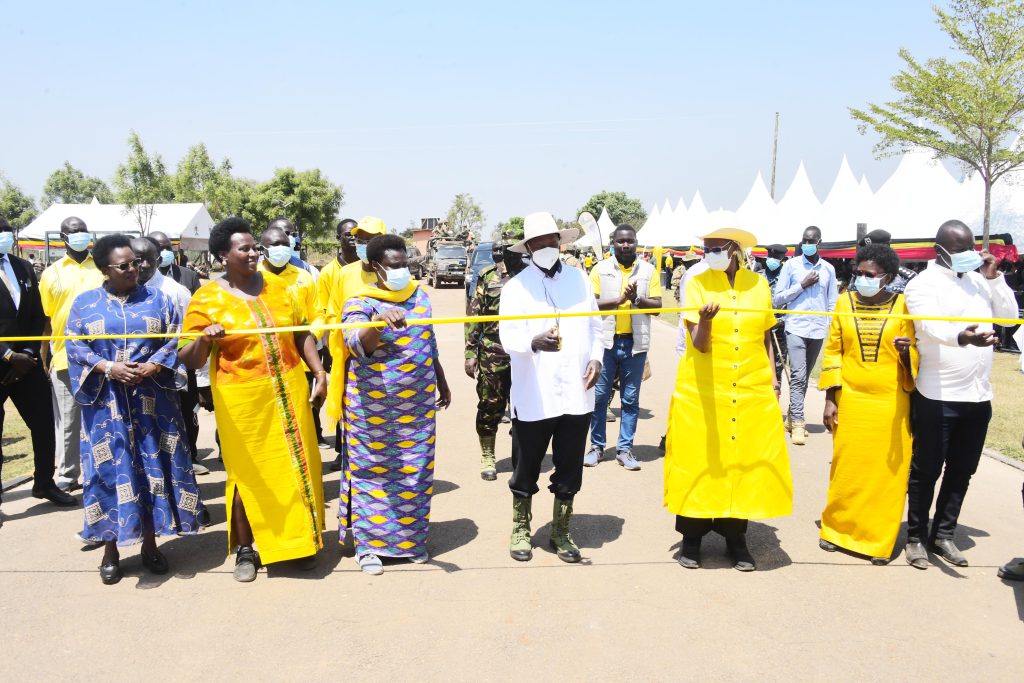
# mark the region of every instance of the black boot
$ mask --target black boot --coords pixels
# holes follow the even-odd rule
[[[682,567],[689,569],[701,568],[700,556],[700,552],[702,537],[690,537],[684,536],[681,547],[678,562]]]

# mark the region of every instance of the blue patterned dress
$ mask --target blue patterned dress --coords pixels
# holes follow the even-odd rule
[[[81,457],[84,476],[84,540],[113,541],[124,547],[141,541],[147,530],[159,535],[194,534],[200,529],[196,517],[203,508],[193,469],[177,391],[185,382],[184,368],[177,361],[177,339],[99,339],[67,341],[71,386],[75,400],[82,405]],[[123,301],[101,287],[81,294],[74,300],[65,330],[69,335],[172,333],[180,331],[181,318],[173,302],[161,292],[141,285]],[[107,379],[103,373],[91,371],[103,361],[153,362],[163,367],[157,374],[133,386]]]
[[[344,522],[349,512],[357,556],[370,552],[385,557],[418,557],[426,552],[434,469],[437,343],[431,325],[411,325],[401,330],[384,329],[375,352],[367,356],[359,341],[358,330],[345,330],[344,338],[351,355],[348,365],[345,399],[347,462],[338,513]],[[405,302],[393,303],[362,297],[350,298],[343,308],[342,323],[368,322],[375,313],[395,306],[404,309],[408,318],[430,318],[432,305],[419,287]]]

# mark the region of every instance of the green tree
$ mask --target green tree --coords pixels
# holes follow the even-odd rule
[[[510,238],[514,238],[520,240],[524,238],[524,218],[519,216],[515,216],[510,218],[506,221],[498,224],[492,234],[492,238],[496,240],[501,238],[502,235],[507,233]]]
[[[129,155],[126,161],[118,166],[114,178],[114,184],[117,191],[116,197],[119,202],[125,205],[126,211],[132,214],[143,235],[148,234],[154,210],[154,204],[168,202],[173,199],[173,189],[162,158],[157,154],[150,155],[145,149],[139,136],[133,129],[129,137]]]
[[[949,12],[935,7],[936,22],[952,41],[954,58],[940,57],[920,62],[904,48],[898,53],[905,66],[891,80],[899,99],[883,104],[869,103],[865,109],[849,109],[862,134],[870,128],[881,137],[875,148],[876,156],[882,157],[921,147],[933,150],[937,158],[957,159],[965,169],[977,172],[984,183],[984,246],[988,247],[992,187],[1002,176],[1024,164],[1024,145],[1013,144],[1024,120],[1024,3],[1019,0],[954,0]]]
[[[456,195],[447,214],[444,229],[437,234],[441,236],[450,236],[462,239],[466,239],[471,232],[478,239],[485,224],[485,216],[479,204],[467,193],[461,193]]]
[[[205,144],[201,143],[190,148],[179,162],[175,174],[170,179],[174,200],[178,202],[189,203],[201,202],[205,205],[215,221],[240,213],[245,203],[247,186],[243,181],[236,180],[231,174],[232,166],[230,160],[226,159],[217,164],[211,158]]]
[[[626,222],[638,229],[646,222],[647,214],[640,200],[629,197],[625,192],[613,192],[603,191],[594,195],[577,211],[577,215],[588,210],[595,218],[600,216],[603,209],[607,209],[610,218],[616,226]]]
[[[0,174],[0,216],[5,217],[14,229],[20,229],[29,224],[37,215],[36,205],[32,197],[23,193],[19,187],[13,183],[2,174]]]
[[[94,197],[102,203],[108,204],[114,202],[114,196],[109,186],[100,178],[85,175],[82,171],[72,166],[69,162],[65,161],[62,167],[50,174],[45,183],[40,201],[44,210],[55,203],[75,204],[90,203]]]
[[[343,201],[343,187],[334,184],[317,169],[298,171],[292,168],[276,169],[272,179],[252,187],[244,201],[242,216],[251,222],[257,230],[262,230],[272,218],[285,216],[295,224],[304,238],[317,239],[328,239],[334,236],[338,213]]]

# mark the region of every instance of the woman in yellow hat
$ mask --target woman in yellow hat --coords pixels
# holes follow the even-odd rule
[[[744,250],[757,244],[753,234],[734,228],[721,228],[703,236],[706,270],[686,280],[684,302],[695,310],[684,313],[687,339],[685,355],[680,359],[670,412],[665,462],[665,506],[677,516],[676,529],[684,535],[678,563],[687,568],[701,567],[700,548],[703,536],[712,529],[723,535],[736,570],[753,571],[756,567],[745,540],[748,519],[785,516],[792,512],[791,472],[783,432],[769,333],[776,322],[771,310],[771,294],[765,279],[740,266]]]

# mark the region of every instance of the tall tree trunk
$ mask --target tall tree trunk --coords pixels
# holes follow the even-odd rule
[[[983,177],[985,191],[984,204],[983,237],[983,249],[987,251],[989,247],[990,229],[991,194],[992,183],[988,176]]]

